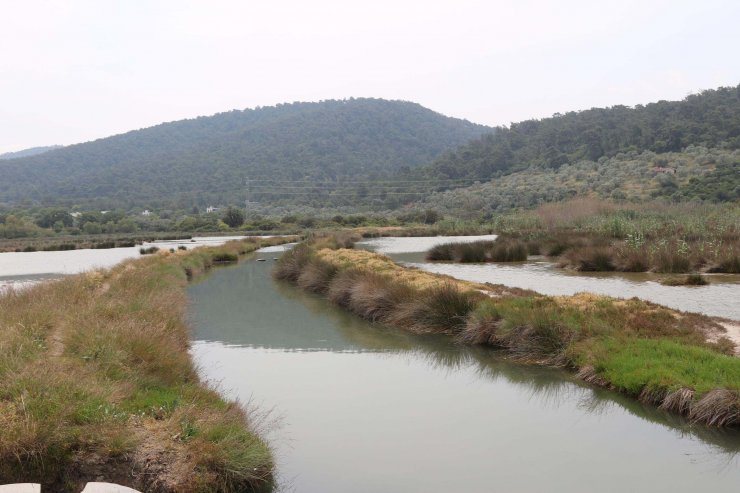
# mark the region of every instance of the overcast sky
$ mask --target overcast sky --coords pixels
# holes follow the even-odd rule
[[[661,99],[680,99],[699,90],[740,83],[740,0],[504,1],[384,1],[270,1],[0,0],[0,153],[34,146],[76,143],[173,120],[283,102],[358,97],[376,97],[414,101],[444,114],[493,125],[597,106],[645,103]]]

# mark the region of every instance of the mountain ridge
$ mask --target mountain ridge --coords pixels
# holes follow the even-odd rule
[[[26,157],[32,156],[45,153],[57,149],[64,147],[60,145],[53,145],[49,146],[40,146],[24,149],[18,151],[8,152],[0,154],[0,160],[16,159]]]
[[[0,203],[83,204],[110,207],[159,206],[169,204],[179,207],[241,201],[244,194],[217,191],[226,187],[237,193],[237,185],[258,177],[268,177],[278,180],[334,181],[359,177],[373,179],[425,164],[441,153],[488,131],[489,127],[445,116],[411,102],[366,98],[354,98],[313,103],[292,103],[227,112],[170,122],[66,147],[47,154],[0,162],[0,170],[6,178],[0,185]]]

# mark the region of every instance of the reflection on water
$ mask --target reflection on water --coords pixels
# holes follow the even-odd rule
[[[740,275],[717,274],[707,276],[711,283],[706,286],[663,286],[657,282],[666,275],[643,273],[595,273],[579,272],[556,268],[552,263],[544,260],[510,263],[464,264],[425,262],[424,253],[435,244],[442,242],[440,237],[428,238],[384,238],[365,241],[360,246],[387,254],[395,260],[406,265],[475,282],[499,284],[533,290],[546,295],[568,295],[580,292],[589,292],[624,298],[636,297],[680,310],[740,320]]]
[[[489,349],[458,347],[443,337],[421,337],[364,322],[324,300],[271,280],[272,254],[261,256],[268,262],[247,261],[235,267],[217,270],[190,289],[195,356],[205,377],[219,383],[228,395],[275,411],[285,424],[270,436],[277,452],[280,491],[318,492],[543,491],[733,491],[740,482],[740,434],[689,426],[687,422],[614,393],[581,385],[563,371],[515,364]]]

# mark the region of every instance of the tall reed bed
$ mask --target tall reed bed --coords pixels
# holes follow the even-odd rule
[[[586,271],[613,271],[674,273],[709,272],[740,273],[740,204],[722,204],[716,205],[655,203],[647,204],[619,204],[595,199],[583,198],[567,202],[545,205],[533,211],[519,212],[494,219],[493,231],[500,234],[502,240],[526,242],[530,254],[541,254],[556,258],[560,266]]]
[[[740,358],[731,356],[736,347],[729,339],[720,337],[708,342],[708,333],[719,334],[723,329],[706,316],[682,313],[637,299],[621,300],[584,294],[568,297],[549,297],[521,291],[506,291],[504,287],[484,286],[398,266],[385,256],[363,251],[317,249],[303,243],[283,256],[275,267],[274,276],[321,295],[368,320],[397,327],[419,334],[447,334],[462,344],[477,344],[503,349],[514,358],[533,363],[570,368],[583,380],[620,391],[669,411],[681,414],[696,422],[716,426],[740,426]]]
[[[270,448],[255,431],[248,411],[236,403],[227,401],[199,379],[189,352],[189,334],[185,315],[187,279],[207,270],[222,255],[241,255],[280,240],[256,240],[228,243],[220,247],[160,253],[124,263],[112,269],[77,275],[0,296],[0,441],[0,483],[34,481],[42,482],[54,491],[78,491],[85,482],[102,478],[146,491],[177,492],[216,491],[226,492],[243,491],[258,487],[270,479],[273,465]]]

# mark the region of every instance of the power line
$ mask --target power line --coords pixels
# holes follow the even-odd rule
[[[466,179],[445,179],[423,180],[380,180],[376,181],[370,180],[346,180],[330,182],[322,182],[306,180],[295,180],[269,179],[247,180],[251,183],[276,183],[284,183],[323,184],[334,184],[338,185],[347,184],[364,184],[368,185],[390,183],[388,184],[409,183],[444,183],[467,182],[480,181],[479,179],[471,178]]]
[[[427,192],[377,192],[373,193],[369,192],[361,195],[365,196],[363,197],[374,196],[380,197],[387,195],[427,195]],[[317,192],[291,192],[269,191],[263,191],[261,192],[257,191],[256,194],[293,195],[317,195]],[[359,197],[357,193],[329,193],[331,194],[322,195],[322,197],[327,197],[346,196]]]

